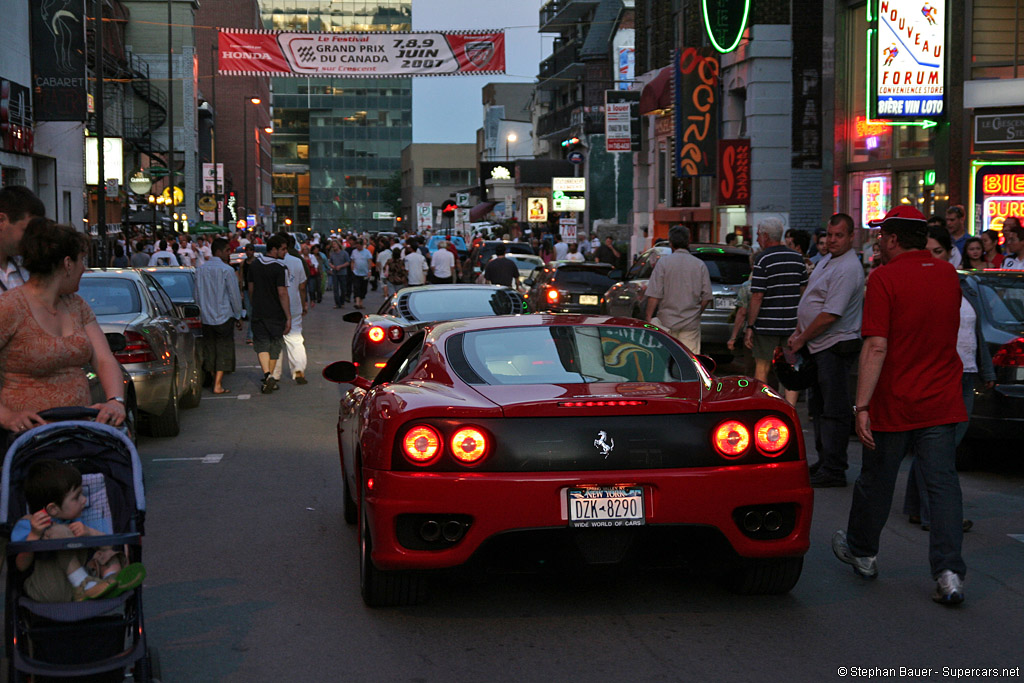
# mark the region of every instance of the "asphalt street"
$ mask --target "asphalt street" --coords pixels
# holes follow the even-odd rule
[[[1024,599],[1024,467],[1001,466],[962,475],[966,513],[976,524],[963,543],[968,570],[965,605],[953,610],[934,605],[927,561],[927,534],[894,513],[883,535],[877,581],[863,581],[832,556],[829,540],[833,530],[844,527],[853,488],[816,490],[812,545],[798,586],[783,597],[740,597],[727,592],[710,577],[665,570],[552,577],[525,575],[463,576],[442,580],[427,605],[370,611],[359,599],[357,533],[342,520],[341,482],[335,431],[339,387],[319,378],[324,364],[349,357],[351,326],[326,300],[304,319],[310,383],[303,387],[285,379],[279,392],[261,396],[255,354],[238,339],[238,370],[224,382],[234,393],[216,398],[207,390],[200,408],[183,413],[183,432],[178,438],[141,440],[149,506],[144,556],[149,573],[145,588],[147,630],[162,659],[164,681],[544,681],[563,680],[698,681],[831,680],[848,677],[947,679],[958,669],[997,669],[996,679],[1020,678],[1024,657],[1021,647]],[[860,465],[860,447],[851,443],[851,483]],[[958,677],[974,681],[982,676],[974,670]],[[899,487],[893,510],[903,502]],[[374,292],[370,309],[382,299]]]

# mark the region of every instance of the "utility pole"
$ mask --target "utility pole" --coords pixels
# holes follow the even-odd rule
[[[176,213],[175,189],[176,185],[174,166],[174,152],[173,119],[174,112],[173,97],[174,80],[173,82],[173,0],[167,0],[167,29],[168,51],[168,82],[167,93],[168,111],[167,115],[168,127],[168,152],[167,157],[168,175],[170,179],[169,192],[172,207],[171,214]],[[176,231],[177,221],[173,218],[172,226]]]
[[[99,186],[97,209],[97,229],[99,240],[97,255],[100,268],[105,268],[109,260],[106,253],[106,184],[104,159],[105,143],[104,129],[103,50],[103,0],[95,0],[94,23],[95,46],[94,51],[94,73],[95,123],[97,143],[97,178]]]

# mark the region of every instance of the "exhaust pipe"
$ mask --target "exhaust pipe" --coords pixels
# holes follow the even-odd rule
[[[743,517],[743,526],[746,531],[752,533],[759,531],[762,527],[763,519],[761,513],[756,511],[750,511]]]
[[[782,522],[780,514],[774,510],[769,510],[764,513],[763,520],[763,527],[766,531],[775,532],[779,530]]]
[[[465,525],[457,521],[452,520],[445,523],[442,528],[442,534],[445,540],[451,543],[453,543],[461,539],[465,531]]]
[[[441,525],[436,521],[432,520],[428,520],[421,525],[420,534],[423,539],[428,542],[436,542],[441,536]]]

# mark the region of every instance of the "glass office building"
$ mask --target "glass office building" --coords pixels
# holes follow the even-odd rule
[[[400,172],[401,149],[412,142],[412,86],[410,78],[351,79],[353,78],[273,78],[273,195],[279,223],[290,216],[297,227],[311,226],[314,232],[329,232],[334,229],[373,231],[392,228],[389,220],[374,219],[374,213],[392,211],[392,205],[384,201],[385,189]],[[264,26],[268,30],[321,32],[411,31],[411,0],[259,0]]]

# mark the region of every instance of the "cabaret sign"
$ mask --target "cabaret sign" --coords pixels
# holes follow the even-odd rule
[[[944,78],[946,3],[942,0],[923,2],[919,0],[879,0],[877,43],[875,47],[875,113],[878,118],[922,118],[939,116],[944,113]]]
[[[220,31],[218,41],[219,73],[223,75],[262,75],[308,77],[399,77],[422,76],[488,75],[505,73],[504,32],[498,31],[409,32],[337,33],[280,32],[234,29]]]

